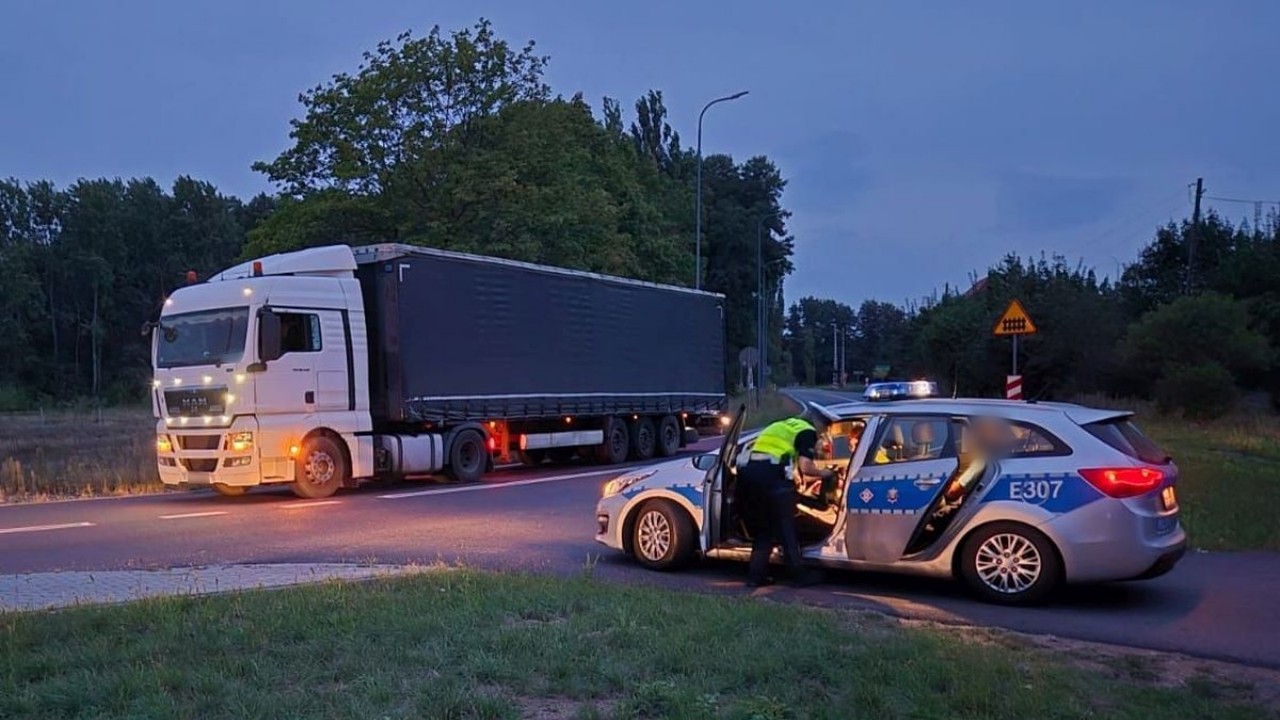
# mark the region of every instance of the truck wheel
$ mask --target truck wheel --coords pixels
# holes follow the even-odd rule
[[[660,457],[668,457],[677,453],[681,445],[681,429],[678,419],[672,415],[662,417],[657,427],[656,455]]]
[[[634,556],[644,567],[657,570],[671,569],[686,564],[693,553],[695,542],[695,532],[690,516],[667,500],[649,501],[641,506],[632,525],[631,549]]]
[[[317,435],[306,441],[302,452],[298,458],[295,473],[295,480],[292,484],[293,492],[300,497],[308,499],[318,499],[332,496],[347,480],[349,471],[345,457],[341,449],[333,439],[324,435]]]
[[[242,486],[232,486],[222,483],[216,483],[210,486],[217,494],[226,497],[239,497],[245,495],[249,488]]]
[[[523,464],[530,467],[536,467],[541,465],[546,458],[546,454],[544,450],[540,449],[534,449],[530,450],[524,450],[520,452],[520,459]]]
[[[1055,589],[1062,576],[1061,564],[1050,540],[1041,533],[1027,526],[1013,522],[997,522],[983,527],[966,540],[962,547],[959,570],[961,577],[970,589],[986,601],[1006,605],[1026,605],[1040,603]]]
[[[599,460],[605,464],[619,464],[626,460],[629,452],[630,440],[630,433],[626,423],[618,418],[609,418],[606,423],[603,444],[599,446]]]
[[[465,430],[455,435],[450,452],[450,466],[449,471],[456,481],[467,483],[478,482],[483,476],[488,460],[486,447],[482,435],[476,430]]]
[[[646,416],[642,416],[631,423],[630,434],[630,457],[635,460],[648,460],[654,456],[656,444],[656,430],[652,419]]]

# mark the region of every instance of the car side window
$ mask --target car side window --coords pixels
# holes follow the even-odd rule
[[[991,417],[970,418],[962,434],[961,451],[966,454],[978,452],[991,456],[1005,458],[1045,457],[1071,455],[1071,449],[1064,442],[1042,427],[1027,422]]]
[[[953,437],[953,424],[950,418],[934,416],[897,416],[889,419],[880,433],[868,464],[882,465],[957,457]]]
[[[280,317],[282,342],[281,347],[283,353],[298,353],[319,352],[322,348],[319,316],[315,314],[297,313],[280,313]]]

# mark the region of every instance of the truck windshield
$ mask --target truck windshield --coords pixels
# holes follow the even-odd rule
[[[242,358],[246,345],[249,311],[248,307],[240,307],[173,315],[162,318],[156,352],[156,364],[158,368],[169,368],[211,364],[218,365],[237,362]]]

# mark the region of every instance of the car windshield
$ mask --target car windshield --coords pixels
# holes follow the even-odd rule
[[[1113,448],[1143,462],[1160,465],[1168,462],[1172,459],[1167,452],[1147,436],[1129,419],[1120,419],[1085,424],[1084,428],[1091,434]]]
[[[237,362],[243,357],[246,344],[249,312],[248,307],[239,307],[174,315],[162,318],[156,352],[156,367],[161,368],[171,368],[198,365],[218,365]]]

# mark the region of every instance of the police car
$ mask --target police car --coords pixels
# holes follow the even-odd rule
[[[820,464],[836,468],[840,477],[820,511],[798,503],[797,519],[805,561],[818,566],[910,573],[959,579],[985,600],[1005,604],[1042,602],[1061,583],[1086,583],[1154,578],[1171,570],[1186,551],[1186,535],[1178,519],[1177,468],[1171,457],[1140,431],[1130,413],[1062,403],[970,399],[912,398],[910,386],[877,399],[826,406],[810,404],[829,423],[822,439]],[[718,452],[646,467],[607,482],[597,506],[597,542],[630,555],[649,569],[672,569],[700,556],[747,561],[751,542],[734,502],[735,466],[756,435],[742,432],[745,407],[739,409]]]

